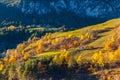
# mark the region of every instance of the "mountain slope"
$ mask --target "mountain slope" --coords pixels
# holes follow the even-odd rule
[[[86,15],[96,17],[110,17],[106,14],[110,13],[108,14],[114,14],[115,10],[117,11],[115,12],[119,12],[119,10],[116,10],[120,7],[118,2],[120,1],[118,0],[108,0],[110,1],[106,0],[102,1],[96,0],[98,1],[92,0],[93,1],[85,0],[86,1],[78,0],[57,0],[59,1],[53,0],[49,0],[43,1],[45,0],[40,1],[36,0],[11,0],[12,1],[5,0],[1,0],[0,2],[6,4],[8,6],[15,6],[19,8],[22,12],[28,14],[26,13],[32,14],[30,13],[44,14],[53,12],[53,11],[59,14],[65,10],[67,11],[74,12],[76,14],[80,14],[85,13],[82,15]],[[116,15],[111,15],[114,16]]]
[[[75,30],[76,31],[62,32],[58,32],[54,34],[52,34],[53,39],[55,36],[55,38],[60,37],[68,36],[69,35],[78,36],[86,31],[101,30],[105,30],[106,29],[106,31],[102,32],[96,35],[99,37],[101,37],[92,42],[86,45],[91,46],[98,47],[97,49],[89,50],[84,50],[79,53],[80,54],[87,56],[86,57],[92,54],[96,51],[99,50],[99,46],[100,47],[104,47],[105,42],[106,44],[107,39],[108,39],[115,35],[115,31],[114,28],[120,25],[120,19],[115,19],[111,20],[101,24],[90,26],[88,26],[84,28]],[[107,30],[108,29],[112,29],[111,30]],[[45,54],[41,54],[39,55],[43,55]]]
[[[98,23],[103,22],[109,19],[116,18],[120,17],[119,12],[120,12],[119,9],[120,7],[119,0],[107,0],[101,1],[97,0],[88,1],[90,0],[57,0],[59,1],[53,0],[33,0],[9,0],[1,0],[0,3],[8,7],[6,8],[4,8],[4,10],[8,10],[7,8],[9,7],[14,9],[14,12],[20,11],[19,13],[20,15],[15,17],[15,19],[13,18],[12,20],[12,18],[14,15],[14,13],[11,14],[10,17],[11,20],[16,21],[17,18],[18,24],[20,23],[18,22],[25,24],[49,24],[53,26],[58,27],[64,25],[68,26],[66,27],[70,27],[75,28],[72,26],[81,27]],[[0,20],[7,20],[6,17],[2,19]],[[0,15],[5,16],[1,14],[0,14]],[[23,17],[24,21],[22,19]],[[8,22],[10,22],[9,20]]]
[[[0,64],[0,69],[3,73],[0,75],[7,78],[5,79],[16,79],[14,78],[20,79],[24,79],[26,80],[30,78],[35,79],[42,79],[40,78],[50,79],[52,78],[56,80],[64,79],[81,79],[86,80],[89,78],[92,80],[100,80],[98,79],[106,80],[106,78],[109,78],[109,73],[107,77],[102,75],[103,68],[104,69],[112,70],[109,68],[114,68],[120,67],[118,63],[119,63],[120,60],[119,55],[120,47],[119,49],[120,44],[119,40],[120,40],[119,32],[120,28],[120,19],[114,19],[104,23],[96,25],[90,26],[72,31],[65,32],[47,33],[46,35],[39,39],[34,37],[32,39],[22,43],[17,46],[16,49],[8,50],[7,51],[3,59]],[[105,77],[105,79],[101,79],[100,75],[104,77]],[[15,73],[18,75],[13,75],[13,73]],[[10,75],[6,77],[6,74]],[[112,73],[110,76],[113,77]],[[115,74],[117,74],[115,69]],[[21,78],[20,74],[21,75],[23,76]]]

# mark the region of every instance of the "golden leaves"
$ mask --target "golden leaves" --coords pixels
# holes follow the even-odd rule
[[[79,64],[82,62],[82,56],[81,55],[79,56],[78,57],[76,61],[78,65]]]
[[[64,64],[62,63],[67,63],[68,64],[71,57],[70,53],[68,52],[64,53],[59,54],[61,55],[55,55],[52,60],[53,62],[59,65]]]
[[[102,51],[99,51],[95,53],[94,54],[92,57],[92,63],[97,64],[100,66],[104,66],[105,62],[104,53],[103,55]]]
[[[23,59],[26,60],[30,57],[29,53],[25,53]]]
[[[113,37],[109,38],[111,39],[107,39],[109,40],[105,43],[104,50],[112,50],[114,46],[115,38]]]
[[[2,71],[4,66],[1,61],[0,63],[0,71]]]
[[[11,63],[16,61],[16,57],[15,56],[11,56],[9,60],[10,64]]]

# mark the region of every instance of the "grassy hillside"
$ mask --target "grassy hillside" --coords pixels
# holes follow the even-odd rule
[[[115,19],[108,21],[104,23],[91,26],[88,26],[84,28],[75,30],[74,31],[64,32],[57,32],[53,34],[52,35],[53,38],[61,37],[71,35],[72,34],[74,36],[78,36],[83,33],[87,31],[98,30],[104,30],[104,31],[96,35],[99,37],[99,38],[95,40],[90,43],[89,43],[85,45],[91,46],[98,47],[96,50],[100,49],[98,48],[100,47],[104,47],[105,42],[106,44],[107,39],[108,39],[115,35],[115,31],[114,28],[120,25],[120,19]],[[84,50],[80,53],[87,56],[88,55],[93,53],[93,51],[95,51],[95,49],[93,50]]]
[[[120,28],[120,19],[114,19],[104,23],[96,25],[90,26],[84,27],[86,28],[79,29],[72,31],[64,32],[48,33],[44,36],[40,38],[37,38],[33,37],[32,39],[22,43],[17,46],[16,49],[7,50],[6,54],[5,55],[1,61],[0,66],[1,73],[1,77],[5,77],[5,79],[10,79],[8,80],[15,79],[29,80],[42,79],[46,79],[61,80],[59,79],[71,80],[75,79],[76,80],[78,79],[85,80],[89,79],[94,80],[102,79],[103,80],[114,80],[112,79],[116,77],[111,77],[114,75],[105,74],[108,76],[105,76],[101,75],[103,70],[104,74],[106,69],[107,71],[105,72],[108,72],[114,68],[118,68],[120,67],[119,65],[120,59],[119,61],[120,50],[119,46],[120,42],[119,32]],[[116,75],[117,73],[116,69],[114,71]],[[15,76],[14,72],[15,73],[17,74]],[[103,77],[105,78],[100,78]]]

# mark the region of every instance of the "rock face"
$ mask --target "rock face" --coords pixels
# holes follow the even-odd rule
[[[39,20],[35,18],[38,18],[38,16],[41,20],[38,21],[42,24],[54,24],[58,26],[63,25],[74,26],[78,27],[85,26],[84,22],[86,25],[93,24],[97,23],[102,22],[109,19],[114,18],[120,17],[120,5],[119,0],[1,0],[0,2],[8,7],[14,8],[20,11],[24,15],[32,15],[31,17],[33,21]],[[69,23],[68,21],[69,19]]]

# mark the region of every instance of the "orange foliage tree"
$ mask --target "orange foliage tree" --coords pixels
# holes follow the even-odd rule
[[[27,53],[25,53],[23,57],[24,60],[26,60],[31,56]]]
[[[15,56],[11,56],[9,60],[10,64],[11,63],[16,61],[16,57]]]

